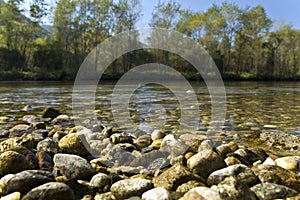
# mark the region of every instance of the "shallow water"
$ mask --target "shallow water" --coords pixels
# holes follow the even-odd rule
[[[148,131],[155,129],[161,129],[172,132],[176,131],[182,126],[185,131],[197,124],[197,130],[205,131],[212,126],[211,117],[211,99],[205,84],[197,82],[191,82],[194,91],[180,91],[181,96],[177,96],[168,89],[159,85],[154,84],[143,86],[135,86],[138,88],[133,91],[125,88],[114,96],[112,95],[114,88],[114,83],[110,82],[105,82],[98,85],[96,96],[95,110],[92,104],[92,99],[83,93],[82,96],[83,101],[74,105],[84,109],[75,118],[88,119],[90,124],[100,123],[120,126],[123,128],[133,128]],[[300,83],[296,82],[226,82],[225,85],[227,100],[226,122],[222,128],[231,131],[245,132],[250,133],[268,129],[282,130],[294,134],[300,134],[299,122],[300,112]],[[50,106],[59,110],[65,114],[72,115],[72,101],[73,83],[49,82],[2,82],[0,85],[0,117],[10,117],[0,123],[0,131],[8,129],[15,124],[21,122],[20,118],[26,115],[31,114],[39,116],[44,108]],[[34,108],[30,111],[21,111],[27,104]],[[129,103],[129,109],[124,108],[124,97]],[[111,108],[111,98],[115,98],[113,108]],[[195,91],[197,102],[193,101]],[[133,93],[128,100],[128,94]],[[199,111],[196,110],[199,105]],[[115,115],[117,120],[113,119]]]

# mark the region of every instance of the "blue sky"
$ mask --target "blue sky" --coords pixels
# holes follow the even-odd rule
[[[292,24],[295,29],[300,29],[300,0],[241,0],[227,0],[227,2],[237,4],[239,7],[244,8],[247,6],[255,7],[255,6],[259,5],[263,6],[266,10],[268,17],[275,21],[282,21],[288,24]],[[220,5],[225,1],[219,0],[177,0],[178,4],[179,2],[183,8],[187,8],[196,11],[200,11],[202,12],[208,9],[214,3]],[[151,14],[154,8],[157,4],[158,0],[141,0],[142,5],[143,9],[143,15],[138,23],[138,27],[147,27],[151,18]]]

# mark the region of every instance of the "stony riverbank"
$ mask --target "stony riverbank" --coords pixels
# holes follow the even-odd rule
[[[164,200],[173,199],[189,200],[194,199],[230,200],[239,199],[300,199],[300,177],[299,173],[300,151],[300,137],[280,132],[260,132],[246,136],[241,136],[236,133],[225,132],[218,136],[210,137],[202,133],[187,133],[178,135],[166,134],[158,130],[148,133],[142,132],[128,133],[116,128],[95,125],[90,127],[80,126],[74,126],[70,117],[62,114],[54,109],[46,109],[40,116],[26,115],[22,118],[23,122],[0,134],[0,184],[1,200],[71,199],[143,199],[147,200],[156,199]]]

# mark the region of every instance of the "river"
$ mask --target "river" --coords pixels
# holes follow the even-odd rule
[[[300,134],[299,122],[300,112],[300,82],[225,82],[226,98],[226,122],[222,129],[229,131],[235,131],[241,133],[250,133],[269,129],[276,130],[280,130],[296,135]],[[15,124],[22,122],[21,118],[25,115],[40,115],[42,111],[45,107],[52,107],[67,115],[72,115],[72,101],[73,83],[69,82],[2,82],[0,85],[0,117],[6,117],[5,120],[0,121],[0,132],[8,129]],[[137,127],[145,131],[150,131],[153,129],[163,129],[166,131],[173,131],[180,126],[181,108],[178,100],[174,94],[170,90],[158,85],[147,85],[139,87],[129,99],[129,111],[132,121],[127,121],[124,128]],[[114,83],[110,82],[105,82],[98,85],[95,107],[96,111],[92,109],[84,111],[85,113],[89,112],[95,113],[94,119],[87,119],[92,124],[100,123],[104,124],[115,125],[113,115],[111,111],[111,100],[114,87]],[[199,112],[199,116],[189,116],[191,120],[199,124],[199,130],[206,131],[211,125],[210,121],[211,109],[211,99],[205,84],[197,82],[190,82],[198,99]],[[26,111],[21,110],[27,105],[31,105],[32,110]],[[189,105],[190,109],[194,109],[193,105]],[[186,91],[187,97],[190,91]]]

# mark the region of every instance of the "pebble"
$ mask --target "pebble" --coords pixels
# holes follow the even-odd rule
[[[219,169],[226,167],[226,162],[225,164],[224,159],[215,152],[212,150],[205,150],[196,154],[187,160],[187,164],[188,168],[194,172],[194,173],[198,174],[202,177],[206,179],[211,173]]]
[[[55,165],[67,179],[77,179],[75,180],[87,178],[92,176],[95,174],[95,170],[87,161],[87,160],[77,155],[65,154],[57,153],[59,154],[55,154],[53,160]]]
[[[75,154],[81,156],[85,156],[89,154],[89,153],[85,146],[83,142],[85,141],[84,135],[83,135],[79,133],[70,133],[62,138],[59,142],[58,145],[63,153]]]
[[[60,115],[61,113],[57,110],[53,108],[49,107],[50,108],[45,108],[43,112],[42,113],[42,118],[49,118],[53,119]]]
[[[168,190],[176,190],[177,187],[182,184],[189,181],[194,179],[195,176],[188,170],[186,168],[179,164],[176,164],[165,171],[158,176],[157,176],[153,178],[153,183],[155,187],[162,187]]]
[[[222,200],[219,194],[216,190],[212,190],[212,189],[205,187],[195,187],[186,193],[180,200]]]
[[[1,200],[20,200],[21,196],[21,193],[19,192],[14,192],[5,196],[2,196],[0,199]]]
[[[55,154],[59,152],[59,147],[57,143],[55,142],[50,138],[47,138],[41,141],[37,144],[37,151],[40,152],[46,152],[51,154]]]
[[[253,185],[258,182],[257,178],[250,168],[242,164],[235,164],[237,165],[232,165],[222,169],[215,171],[208,176],[207,183],[210,185],[216,185],[226,179],[226,178],[231,176],[234,177],[243,183],[247,185]]]
[[[240,200],[238,199],[247,200],[256,200],[256,197],[249,187],[240,181],[235,178],[230,176],[231,177],[227,177],[224,181],[220,182],[217,186],[215,185],[211,188],[217,190],[221,198],[221,199]]]
[[[5,175],[13,173],[17,173],[27,169],[31,169],[30,163],[26,160],[25,156],[21,154],[14,151],[6,151],[0,155],[0,177],[4,176]]]
[[[280,185],[273,183],[269,183],[265,182],[267,183],[261,183],[251,187],[251,189],[256,195],[259,199],[264,200],[283,199],[287,197],[290,197],[295,196],[299,193],[295,190],[282,185]]]
[[[276,165],[276,162],[271,158],[270,157],[266,158],[266,159],[263,163],[263,165]]]
[[[27,193],[27,194],[22,197],[22,200],[30,200],[51,199],[56,199],[71,200],[75,200],[75,196],[73,190],[67,185],[63,183],[55,182],[50,182],[45,184],[44,184],[34,188]]]
[[[288,170],[297,171],[299,168],[300,157],[298,156],[287,156],[285,157],[277,158],[275,161],[276,165],[277,165],[283,168]]]
[[[170,200],[171,198],[170,193],[166,189],[161,187],[157,187],[147,191],[142,194],[142,200]]]
[[[112,182],[112,178],[109,176],[103,173],[99,173],[95,175],[94,175],[90,181],[90,187],[94,189],[95,187],[98,191],[99,192],[108,192],[110,189]]]
[[[259,164],[251,168],[254,173],[259,179],[262,183],[268,182],[270,183],[274,183],[286,186],[296,190],[299,192],[300,190],[300,176],[297,176],[294,172],[287,170],[275,165],[265,165]]]
[[[24,194],[33,188],[48,182],[54,181],[54,177],[52,173],[50,172],[45,171],[41,170],[28,170],[20,172],[19,172],[9,179],[3,188],[2,191],[3,194],[8,194],[14,192],[20,192]]]
[[[165,137],[165,134],[160,130],[156,130],[158,129],[154,130],[151,134],[151,138],[153,141],[159,139],[161,139]]]
[[[127,179],[118,181],[112,185],[110,190],[113,195],[118,199],[124,199],[129,198],[133,196],[140,196],[145,192],[153,188],[153,185],[151,181],[149,180],[144,179],[140,178],[134,178],[130,179]]]
[[[25,124],[19,124],[17,125],[16,125],[9,130],[10,134],[9,133],[10,137],[17,137],[21,136],[26,133],[30,132],[30,126]]]

